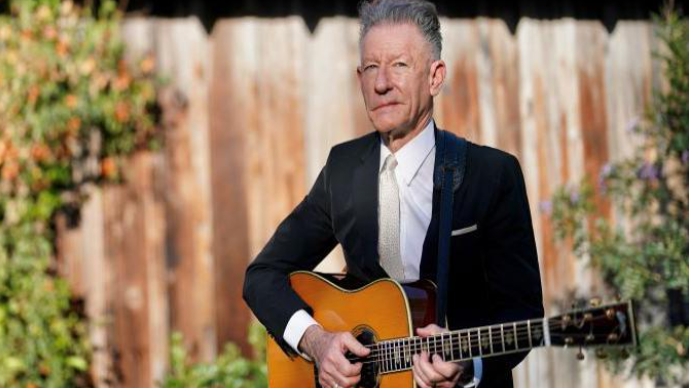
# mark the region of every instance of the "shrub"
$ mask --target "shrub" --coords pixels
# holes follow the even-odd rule
[[[131,67],[124,59],[124,46],[119,35],[120,18],[113,1],[104,1],[97,12],[56,0],[16,0],[9,3],[9,15],[0,15],[0,387],[71,387],[88,385],[89,352],[86,337],[86,323],[65,282],[57,277],[55,269],[53,225],[56,213],[67,208],[77,209],[85,197],[85,186],[116,180],[120,177],[120,159],[138,149],[154,146],[156,141],[156,91],[153,76],[154,60],[149,56]]]
[[[615,371],[621,371],[627,364],[638,376],[648,376],[663,384],[689,384],[687,349],[689,345],[689,21],[668,9],[662,18],[656,18],[658,36],[665,47],[657,56],[664,65],[665,89],[654,91],[654,101],[644,117],[632,121],[628,127],[629,135],[638,137],[640,145],[629,159],[604,165],[596,188],[591,182],[584,182],[578,187],[563,187],[558,190],[552,202],[544,205],[552,211],[553,224],[560,239],[570,238],[576,255],[590,258],[592,265],[599,270],[611,294],[636,300],[640,346],[632,350],[630,363],[624,364],[625,351],[611,352],[608,365]],[[603,197],[611,200],[615,206],[617,221],[595,216],[597,210],[594,202],[595,190]]]

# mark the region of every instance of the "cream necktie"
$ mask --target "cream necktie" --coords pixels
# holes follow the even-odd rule
[[[384,165],[379,178],[379,235],[378,250],[380,258],[380,264],[390,277],[397,280],[404,280],[404,270],[401,258],[400,249],[400,204],[399,191],[394,171],[397,165],[397,161],[392,153],[384,160]]]

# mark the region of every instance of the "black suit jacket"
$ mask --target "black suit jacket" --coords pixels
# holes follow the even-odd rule
[[[448,322],[451,330],[539,317],[543,316],[541,284],[532,224],[523,177],[517,158],[502,151],[469,143],[467,149],[466,173],[462,185],[454,194],[453,230],[476,225],[478,230],[451,238],[448,299]],[[326,164],[308,195],[279,226],[271,239],[247,269],[244,287],[244,299],[257,317],[286,352],[294,353],[282,338],[288,320],[298,309],[313,311],[289,286],[288,275],[295,270],[312,270],[338,243],[342,246],[349,273],[365,280],[373,280],[387,276],[380,264],[377,250],[378,228],[377,208],[380,136],[375,132],[336,146],[331,151]],[[526,353],[484,359],[481,388],[512,386],[511,369],[525,357]],[[421,278],[435,279],[438,235],[440,189],[434,188],[432,219],[425,238],[421,264]],[[439,168],[441,162],[436,152],[435,169]]]

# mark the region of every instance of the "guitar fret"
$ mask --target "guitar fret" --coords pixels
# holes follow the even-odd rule
[[[516,322],[514,322],[513,325],[513,334],[515,346],[515,349],[519,349],[518,339],[517,332]]]
[[[529,347],[531,348],[533,347],[532,340],[531,325],[531,321],[529,320],[527,320],[527,329],[528,335]]]
[[[505,345],[504,328],[504,324],[501,323],[500,326],[502,340],[502,344],[503,352],[507,351],[506,350]]]
[[[392,347],[393,353],[392,351],[392,356],[393,368],[396,368],[397,366],[397,355],[398,351],[397,340],[393,340]]]
[[[481,356],[483,355],[482,348],[481,330],[482,329],[478,329],[478,343],[479,355]]]
[[[493,348],[492,329],[492,326],[489,326],[489,334],[490,352],[491,354],[494,353]]]
[[[550,346],[551,344],[551,340],[549,328],[548,323],[548,319],[544,317],[543,322],[543,328],[544,342],[545,346]]]
[[[378,353],[377,358],[378,356],[378,362],[382,373],[386,371],[384,359],[385,346],[385,342],[380,342],[378,348]]]
[[[451,337],[450,333],[447,333],[448,337],[448,339],[450,342],[446,347],[444,343],[444,360],[448,360],[452,358],[451,349],[452,348],[451,343]]]
[[[460,353],[460,359],[463,359],[463,341],[461,333],[461,331],[457,333],[458,337],[458,342]]]
[[[472,354],[472,350],[471,335],[471,331],[469,330],[467,331],[468,339],[469,357],[473,357]]]
[[[444,334],[443,336],[442,332],[440,336],[441,342],[442,357],[444,360],[445,356],[446,348],[445,346],[444,339]]]

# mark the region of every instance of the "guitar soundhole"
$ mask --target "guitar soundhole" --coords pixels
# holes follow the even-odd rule
[[[361,378],[360,383],[356,386],[359,388],[377,388],[379,385],[379,372],[376,362],[365,362],[362,368]],[[361,328],[353,333],[359,342],[365,345],[370,345],[375,343],[375,336],[373,332],[367,328]]]
[[[376,362],[369,361],[363,364],[361,375],[361,379],[356,388],[379,388],[379,371]],[[376,343],[376,337],[374,332],[369,327],[360,326],[355,328],[352,333],[358,341],[364,345],[370,345]],[[318,381],[318,367],[314,368],[316,385],[317,388],[322,388]],[[354,355],[348,352],[345,357],[352,358]]]

